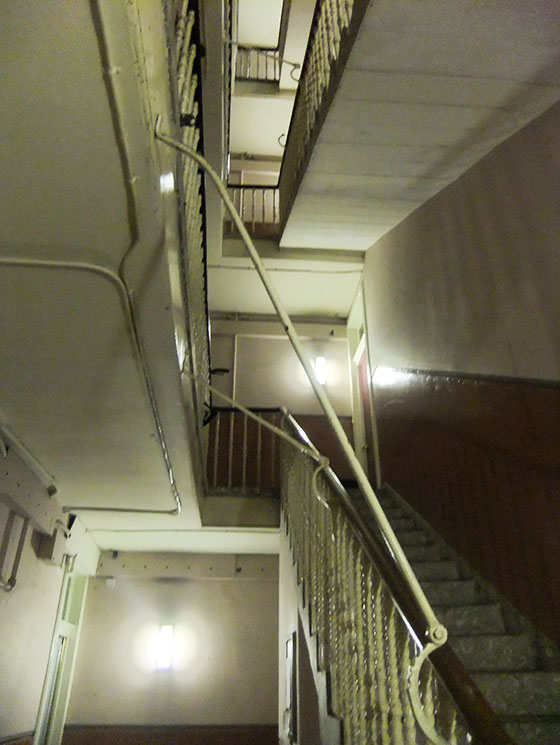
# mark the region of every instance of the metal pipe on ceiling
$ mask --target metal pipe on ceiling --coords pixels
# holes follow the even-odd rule
[[[161,514],[176,515],[180,514],[182,505],[174,477],[167,446],[158,410],[148,365],[142,347],[132,302],[132,295],[122,277],[111,269],[91,263],[41,259],[0,257],[0,266],[39,268],[51,270],[57,270],[82,271],[96,274],[109,280],[117,289],[120,295],[127,323],[127,327],[134,351],[140,361],[143,379],[147,391],[152,416],[175,504],[175,508],[159,510],[88,506],[63,506],[63,512],[95,511],[110,512],[127,512],[135,514]]]

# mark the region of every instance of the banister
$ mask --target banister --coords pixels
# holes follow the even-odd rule
[[[419,644],[423,646],[424,617],[414,595],[406,591],[407,587],[400,568],[389,554],[382,533],[376,535],[357,510],[347,491],[331,468],[327,466],[324,470],[324,476],[339,499],[339,505],[354,530],[357,539],[387,584],[395,601],[397,609],[405,623],[413,633]],[[499,719],[477,688],[463,665],[448,643],[430,652],[430,660],[443,681],[462,714],[473,738],[474,745],[514,745],[512,740],[505,731]],[[284,421],[294,437],[299,438],[309,451],[313,451],[317,457],[319,452],[292,414],[283,406],[282,411]]]

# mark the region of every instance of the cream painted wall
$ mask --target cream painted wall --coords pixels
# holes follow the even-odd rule
[[[371,364],[550,379],[560,379],[560,315],[558,305],[560,289],[560,150],[558,146],[560,127],[560,103],[495,149],[471,169],[402,222],[367,251],[364,279]]]
[[[279,603],[278,624],[279,628],[278,665],[279,686],[278,707],[279,739],[282,744],[286,745],[289,741],[287,708],[289,704],[287,697],[288,686],[287,679],[291,673],[286,657],[286,647],[288,640],[292,638],[294,633],[298,633],[298,592],[297,579],[295,574],[293,558],[285,528],[282,526],[280,532],[279,571]],[[292,652],[297,658],[297,648]],[[300,642],[305,644],[305,639]]]
[[[118,578],[114,589],[107,588],[104,579],[97,578],[90,582],[81,641],[67,721],[72,724],[258,724],[275,722],[277,709],[277,654],[278,584],[276,580],[139,580]],[[155,670],[147,648],[150,635],[159,624],[173,624],[184,648],[173,671]]]
[[[277,335],[270,335],[250,333],[240,324],[238,333],[213,333],[212,338],[212,366],[230,369],[229,375],[215,376],[213,383],[228,396],[232,395],[244,405],[254,407],[270,407],[287,406],[294,414],[318,414],[322,412],[303,370],[288,340]],[[303,339],[304,348],[311,359],[321,355],[327,359],[328,376],[325,388],[338,415],[351,414],[350,375],[347,346],[344,327],[337,327],[337,337],[330,337],[326,326],[324,331]],[[215,396],[214,405],[226,405]]]
[[[29,530],[17,578],[17,584],[10,593],[0,592],[0,738],[22,733],[30,732],[34,730],[49,653],[63,574],[62,570],[37,559],[32,546],[33,532]],[[0,535],[2,535],[8,511],[6,506],[0,503]]]

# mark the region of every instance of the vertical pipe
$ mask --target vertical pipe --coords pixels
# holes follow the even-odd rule
[[[236,400],[237,396],[237,368],[238,346],[238,335],[235,333],[234,338],[233,354],[232,365],[232,387],[231,398]]]
[[[230,489],[232,487],[233,459],[234,425],[235,421],[235,411],[230,411],[229,431],[228,454],[228,474],[227,485]]]
[[[261,450],[262,442],[262,433],[261,424],[262,423],[258,422],[257,429],[257,465],[256,486],[257,490],[260,490],[261,480],[261,468],[262,454]]]
[[[215,431],[214,450],[213,477],[213,487],[216,488],[217,486],[218,458],[219,460],[219,445],[220,433],[221,415],[219,411],[216,417]]]
[[[246,486],[247,457],[247,450],[248,418],[246,414],[244,414],[243,423],[243,445],[242,468],[242,489],[245,490]]]

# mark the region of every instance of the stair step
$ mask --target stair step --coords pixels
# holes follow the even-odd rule
[[[534,722],[510,723],[506,722],[506,729],[514,740],[521,745],[558,745],[560,742],[560,721],[538,721]]]
[[[422,586],[429,602],[433,605],[444,605],[448,606],[471,605],[476,604],[479,599],[476,586],[473,580],[444,580],[440,581],[423,581]]]
[[[405,517],[408,517],[403,510],[399,507],[383,508],[388,520],[391,521],[394,519],[397,519]]]
[[[554,715],[558,716],[560,697],[560,672],[527,672],[525,673],[477,673],[472,676],[481,692],[495,711],[499,714],[516,716],[523,715],[539,716]]]
[[[426,545],[429,542],[424,532],[420,530],[407,530],[405,531],[395,531],[396,534],[399,541],[403,547],[408,546]]]
[[[450,634],[457,635],[501,634],[505,633],[504,621],[500,606],[496,603],[486,605],[442,606],[434,606],[436,614],[441,622],[447,627]]]
[[[390,520],[391,525],[394,531],[411,531],[415,529],[415,525],[414,520],[410,517],[402,517],[398,518],[394,518]]]
[[[411,565],[418,579],[422,582],[425,580],[450,580],[459,579],[459,572],[456,562],[449,560],[440,560],[438,561],[411,561]]]
[[[536,648],[530,635],[494,635],[460,636],[450,637],[450,645],[469,671],[469,672],[506,671],[513,671],[534,670],[537,662]]]
[[[440,554],[439,550],[435,544],[426,544],[422,545],[404,545],[403,547],[405,554],[410,561],[437,561],[442,558]]]

